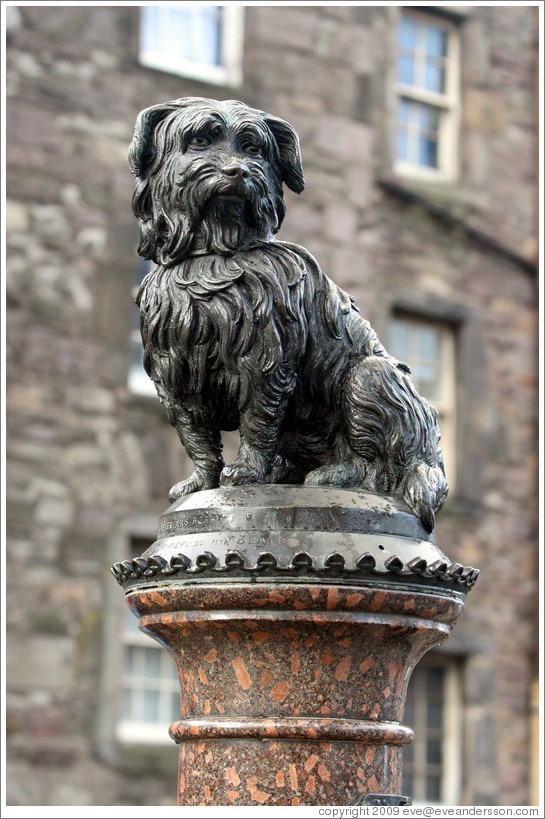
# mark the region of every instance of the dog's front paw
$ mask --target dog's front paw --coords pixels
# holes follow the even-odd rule
[[[170,489],[169,496],[169,501],[173,503],[182,497],[195,492],[204,490],[217,488],[219,484],[218,480],[205,474],[194,472],[189,478],[176,484]]]
[[[237,459],[231,464],[224,467],[220,476],[220,485],[264,484],[271,469],[271,463],[259,450],[255,449],[244,442],[241,446]]]
[[[220,485],[227,486],[250,484],[260,484],[265,483],[265,475],[264,471],[259,469],[252,465],[236,462],[223,468],[220,478]]]

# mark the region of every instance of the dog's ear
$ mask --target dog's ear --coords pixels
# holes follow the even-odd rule
[[[291,125],[283,120],[267,114],[264,120],[273,135],[279,150],[282,180],[288,188],[296,193],[301,193],[305,185],[299,139],[297,134]]]
[[[169,113],[182,107],[179,100],[153,106],[141,111],[136,119],[134,135],[128,150],[129,163],[133,176],[142,177],[154,158],[153,137],[155,130],[159,124]]]

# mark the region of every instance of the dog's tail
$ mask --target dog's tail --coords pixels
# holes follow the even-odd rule
[[[417,461],[410,465],[407,470],[401,488],[401,492],[405,501],[413,511],[421,520],[426,529],[431,533],[435,525],[435,515],[442,507],[446,499],[448,491],[448,485],[442,469],[438,466],[431,466],[422,461]]]
[[[393,359],[377,356],[370,356],[356,362],[347,375],[343,392],[345,427],[351,448],[368,464],[365,485],[377,492],[398,494],[404,499],[430,532],[434,528],[435,514],[444,503],[448,490],[448,485],[445,479],[436,410],[416,392],[414,385],[406,370]]]

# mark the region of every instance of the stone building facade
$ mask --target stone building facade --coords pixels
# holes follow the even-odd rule
[[[434,353],[416,369],[442,403],[452,491],[438,524],[438,544],[453,559],[483,570],[464,617],[414,696],[413,716],[430,740],[407,767],[416,798],[470,805],[533,805],[532,693],[537,675],[537,175],[537,8],[523,5],[424,8],[419,15],[402,6],[257,6],[229,19],[229,39],[210,62],[230,60],[223,75],[145,61],[139,33],[148,22],[139,6],[7,6],[7,428],[7,697],[8,805],[168,805],[174,801],[177,750],[166,738],[168,720],[139,734],[138,720],[123,720],[122,687],[145,699],[148,655],[126,623],[121,596],[108,567],[151,541],[171,485],[187,474],[187,462],[157,400],[139,384],[132,293],[137,283],[136,226],[130,207],[133,185],[125,156],[137,112],[148,105],[187,95],[239,99],[289,120],[300,133],[307,188],[300,197],[287,193],[288,215],[279,237],[308,247],[333,279],[348,290],[387,346],[431,343]],[[434,748],[430,690],[435,678],[445,687],[440,719],[454,739],[448,747]],[[425,780],[448,766],[451,780],[426,792]],[[131,644],[143,660],[140,683],[127,665]],[[427,36],[421,57],[413,39]]]

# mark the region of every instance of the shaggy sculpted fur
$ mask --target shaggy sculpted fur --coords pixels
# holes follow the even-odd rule
[[[407,366],[390,357],[348,296],[326,277],[313,257],[300,246],[273,241],[285,214],[282,184],[299,194],[304,185],[298,137],[288,123],[235,101],[183,98],[147,109],[139,115],[128,157],[137,182],[132,206],[141,228],[140,254],[156,264],[141,285],[137,300],[140,307],[145,366],[195,467],[192,476],[171,488],[170,500],[194,491],[226,485],[272,482],[285,482],[365,488],[402,497],[430,530],[447,494],[435,409],[415,391]],[[222,459],[221,430],[240,429],[241,445],[236,462],[226,467]]]

